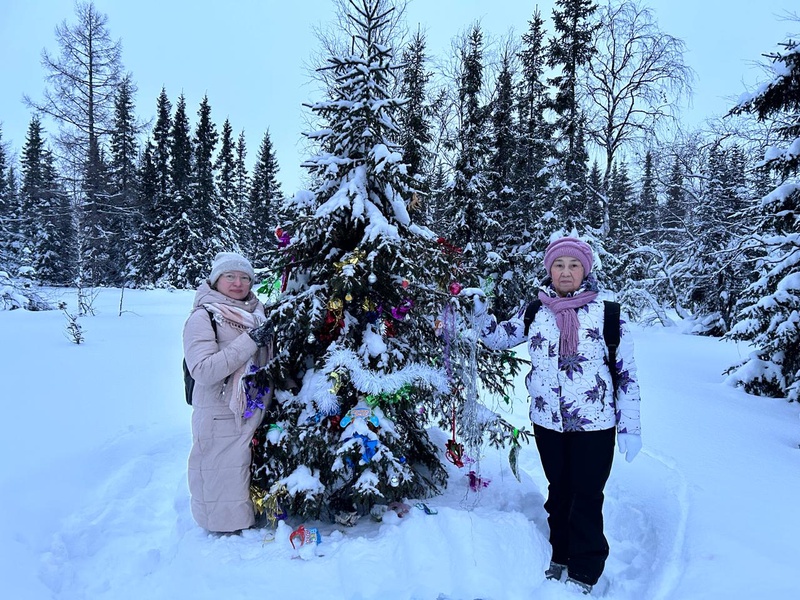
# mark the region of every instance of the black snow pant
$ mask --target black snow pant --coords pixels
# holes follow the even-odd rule
[[[544,506],[547,511],[553,562],[567,565],[569,577],[592,585],[596,584],[603,571],[609,552],[609,547],[603,531],[603,491],[611,470],[615,438],[615,428],[597,431],[571,432],[557,432],[534,424],[534,433],[545,475],[549,483],[548,496]]]

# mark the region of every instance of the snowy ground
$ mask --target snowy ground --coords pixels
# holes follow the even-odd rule
[[[249,530],[241,537],[212,537],[194,525],[189,512],[185,471],[190,442],[189,409],[183,402],[180,334],[193,292],[125,291],[122,316],[118,316],[120,290],[105,290],[95,299],[96,316],[82,319],[86,342],[78,346],[66,339],[64,313],[0,312],[3,386],[3,434],[0,439],[0,589],[3,597],[16,600],[231,599],[273,598],[466,600],[535,598],[545,600],[577,597],[561,584],[542,580],[549,554],[543,500],[546,486],[534,446],[523,447],[521,483],[511,473],[505,455],[487,447],[478,456],[481,475],[491,483],[478,493],[470,491],[464,472],[454,467],[447,493],[426,502],[439,512],[430,516],[415,507],[402,519],[390,512],[381,524],[366,518],[350,529],[317,522],[323,543],[295,551],[288,535],[299,522],[280,525],[272,542],[268,530]],[[734,344],[662,330],[634,328],[643,398],[644,451],[632,464],[617,459],[607,488],[606,527],[612,554],[593,596],[625,600],[800,599],[796,552],[800,535],[800,406],[776,399],[754,398],[722,384],[724,368],[736,360],[740,351]],[[521,376],[512,421],[528,423]],[[63,291],[73,310],[75,298]]]

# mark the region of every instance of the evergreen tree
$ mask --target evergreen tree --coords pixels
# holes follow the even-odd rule
[[[3,140],[2,129],[2,125],[0,122],[0,202],[3,202],[2,207],[5,209],[5,204],[7,197],[9,186],[7,170],[10,166],[7,154],[7,150]],[[0,222],[0,226],[4,226],[5,223]],[[2,214],[6,214],[4,210]]]
[[[131,259],[130,280],[137,285],[144,286],[152,285],[157,278],[153,268],[157,254],[157,250],[159,214],[156,208],[160,197],[158,168],[154,156],[156,152],[153,142],[148,139],[138,169],[137,209],[138,225],[134,239],[134,251]]]
[[[23,256],[23,265],[31,268],[37,280],[47,284],[62,285],[72,283],[74,256],[74,239],[71,220],[72,216],[69,201],[58,180],[53,154],[46,146],[43,130],[39,118],[34,116],[29,125],[21,157],[22,181],[20,192],[20,215],[23,241],[26,250]]]
[[[277,215],[278,205],[282,195],[277,176],[279,168],[273,149],[269,131],[266,131],[260,146],[257,161],[254,167],[250,186],[249,211],[253,225],[250,231],[252,235],[250,242],[252,260],[256,264],[271,267],[270,261],[270,247],[274,245],[274,238],[273,233],[278,224]]]
[[[111,211],[108,218],[109,229],[108,242],[109,261],[112,269],[109,273],[108,283],[117,285],[124,284],[130,271],[135,247],[128,246],[125,242],[139,237],[138,194],[138,178],[137,167],[138,145],[137,138],[141,128],[136,122],[133,96],[136,91],[129,75],[123,79],[117,92],[115,107],[114,127],[111,133],[111,157],[109,169],[109,186]]]
[[[513,194],[504,221],[515,224],[506,230],[515,237],[506,245],[509,260],[508,271],[498,279],[493,306],[499,314],[509,314],[515,308],[514,303],[521,298],[527,298],[538,283],[538,274],[541,269],[543,251],[555,226],[553,218],[554,200],[562,194],[550,189],[551,171],[549,166],[556,153],[552,125],[545,116],[550,103],[545,75],[547,63],[544,22],[537,7],[529,24],[529,29],[522,37],[522,47],[518,54],[520,74],[516,95],[518,117],[515,158],[512,181]]]
[[[588,176],[587,185],[587,195],[589,203],[585,214],[588,222],[592,228],[599,229],[603,221],[604,208],[608,205],[609,201],[608,186],[596,160],[594,161]]]
[[[9,162],[6,147],[2,138],[2,126],[0,123],[0,270],[10,274],[17,272],[14,257],[13,241],[15,237],[16,209],[12,202],[11,186],[9,182]]]
[[[684,176],[680,161],[680,157],[676,154],[672,164],[666,191],[666,198],[661,219],[661,225],[667,240],[678,241],[684,237],[682,232],[685,232],[687,223],[686,214],[686,203],[684,187]]]
[[[405,171],[396,125],[404,99],[393,97],[389,91],[394,65],[389,33],[393,7],[387,0],[351,0],[347,15],[354,34],[351,52],[330,56],[326,67],[332,71],[328,99],[310,105],[322,125],[310,137],[321,150],[304,163],[317,186],[294,197],[284,214],[293,214],[293,221],[282,223],[285,288],[269,315],[276,323],[280,353],[270,371],[278,389],[275,421],[258,437],[253,480],[290,513],[306,518],[329,517],[348,525],[375,505],[410,497],[423,498],[441,490],[447,479],[438,451],[425,427],[433,421],[446,419],[448,430],[461,410],[461,392],[456,381],[449,382],[446,375],[459,372],[455,360],[433,364],[432,357],[441,357],[445,339],[455,343],[447,316],[442,339],[436,336],[433,318],[458,299],[443,289],[456,275],[435,235],[411,221],[407,208],[416,183]],[[493,415],[481,412],[478,429],[492,433],[499,442],[513,434]],[[496,361],[484,383],[492,390],[503,389],[502,371]],[[294,393],[287,391],[287,378],[297,383]],[[451,456],[458,461],[461,453],[451,444]]]
[[[603,245],[603,265],[602,274],[599,278],[604,284],[613,289],[619,289],[626,283],[626,261],[623,256],[632,249],[639,226],[636,211],[636,195],[629,175],[628,166],[624,160],[612,165],[609,181],[603,186],[608,190],[606,204],[609,208],[610,229]],[[594,218],[600,217],[600,223],[603,223],[603,215],[594,214]]]
[[[548,66],[558,70],[548,82],[557,89],[551,107],[557,115],[555,125],[561,136],[561,166],[568,193],[562,200],[562,206],[558,207],[560,214],[571,221],[572,226],[582,222],[582,210],[586,203],[585,187],[588,158],[585,147],[584,117],[579,105],[579,81],[581,68],[587,64],[594,52],[593,36],[600,24],[591,21],[597,7],[593,0],[557,0],[553,11],[554,37],[550,40]]]
[[[502,57],[501,66],[496,85],[496,91],[491,113],[492,133],[492,152],[490,160],[490,170],[492,179],[490,186],[491,192],[497,199],[497,207],[502,213],[507,214],[511,196],[516,194],[513,184],[513,178],[517,149],[517,139],[514,118],[514,107],[515,103],[512,58],[510,51],[506,51]],[[500,227],[508,224],[503,222]]]
[[[193,256],[192,236],[193,170],[193,150],[188,117],[186,113],[185,97],[181,94],[176,105],[169,137],[169,176],[167,192],[164,198],[163,211],[167,219],[158,231],[158,246],[159,253],[156,258],[156,269],[160,276],[159,284],[184,288],[196,287],[196,276],[205,271],[210,263],[200,264]],[[155,158],[160,158],[158,152]]]
[[[156,119],[151,138],[147,143],[139,165],[140,190],[138,196],[138,207],[139,223],[134,255],[132,280],[139,285],[151,285],[163,277],[164,261],[157,259],[166,252],[160,245],[170,243],[161,237],[161,232],[167,228],[174,218],[170,194],[171,132],[172,125],[171,112],[171,104],[163,87],[157,99]]]
[[[685,250],[684,267],[687,271],[686,304],[691,310],[694,322],[693,333],[716,336],[725,334],[733,322],[735,304],[747,278],[742,276],[741,267],[736,260],[731,261],[728,256],[732,243],[742,232],[733,216],[740,203],[738,196],[746,186],[744,165],[739,159],[739,153],[736,147],[725,149],[718,140],[710,150],[706,167],[706,187],[701,201],[695,204],[689,224],[689,246]]]
[[[236,172],[235,142],[233,138],[232,127],[228,118],[223,125],[220,148],[215,163],[217,191],[220,205],[224,207],[224,212],[230,215],[236,215],[237,222],[242,216],[235,200],[236,188],[235,178]]]
[[[521,297],[525,297],[525,277],[514,276],[514,267],[519,262],[516,258],[520,242],[519,236],[520,214],[518,210],[519,194],[514,181],[518,161],[517,154],[518,143],[516,130],[513,61],[514,57],[508,45],[501,58],[501,66],[496,84],[495,97],[491,107],[491,144],[488,168],[489,190],[485,208],[497,223],[496,234],[491,246],[495,260],[492,271],[486,273],[494,283],[494,295],[493,308],[500,314],[510,314]]]
[[[657,181],[652,151],[648,149],[645,155],[641,181],[639,205],[641,209],[639,217],[640,226],[639,233],[649,237],[651,231],[656,225],[659,207],[658,202]]]
[[[612,166],[610,181],[608,185],[608,202],[611,218],[609,235],[617,246],[629,244],[633,236],[639,227],[636,214],[635,203],[636,198],[630,178],[626,161],[620,161]]]
[[[547,202],[547,196],[543,193],[547,186],[549,176],[546,167],[550,159],[556,156],[553,138],[553,128],[544,115],[550,103],[545,76],[547,63],[544,22],[537,7],[529,24],[529,29],[522,37],[523,47],[519,54],[521,66],[521,77],[517,94],[520,133],[517,154],[519,161],[514,186],[518,196],[521,200],[519,214],[541,214],[552,208],[552,203]],[[544,236],[536,242],[546,242]]]
[[[206,275],[215,255],[221,251],[240,251],[239,245],[234,241],[234,235],[238,230],[239,221],[235,217],[230,197],[227,202],[219,195],[215,179],[214,154],[219,137],[211,117],[211,108],[207,95],[201,102],[198,112],[198,120],[193,139],[194,166],[192,192],[192,207],[189,213],[189,238],[188,251],[180,261],[184,270],[182,274],[187,287],[195,287]],[[231,170],[225,176],[230,179],[233,169],[232,152],[227,165]],[[229,144],[228,151],[233,149]]]
[[[401,131],[400,139],[409,174],[418,180],[417,186],[421,193],[426,195],[430,192],[428,183],[431,155],[429,146],[433,140],[430,118],[430,107],[427,102],[427,86],[433,75],[426,68],[427,59],[426,50],[427,41],[424,33],[419,29],[409,45],[403,53],[403,64],[400,95],[408,100],[403,107],[398,122]]]
[[[250,180],[246,164],[247,149],[244,130],[239,135],[236,142],[234,163],[233,186],[233,199],[234,212],[241,221],[248,224],[247,228],[239,233],[241,239],[236,241],[249,258],[253,261],[253,247],[248,231],[255,229],[256,225],[249,208]]]
[[[2,138],[2,128],[0,125],[0,271],[4,271],[11,276],[17,276],[21,244],[16,175],[7,147]]]
[[[451,242],[476,254],[483,251],[481,241],[492,239],[496,224],[487,213],[485,202],[489,187],[487,162],[490,155],[490,142],[487,129],[488,109],[481,101],[481,93],[483,85],[483,33],[479,25],[474,24],[461,42],[459,61],[460,67],[458,86],[458,115],[459,127],[456,134],[457,154],[452,183],[445,197],[444,217],[450,229]]]
[[[152,156],[157,178],[158,194],[161,202],[165,202],[169,193],[171,177],[170,178],[172,159],[171,155],[172,143],[172,133],[173,123],[170,115],[172,108],[165,89],[163,87],[157,100],[156,122],[152,134],[154,146]]]
[[[749,341],[755,349],[731,376],[750,393],[772,396],[785,396],[792,401],[800,400],[800,246],[799,224],[800,220],[800,156],[795,147],[800,136],[800,43],[790,40],[782,44],[782,51],[771,54],[775,78],[752,98],[742,103],[736,111],[754,113],[760,121],[777,122],[777,132],[785,146],[771,151],[766,161],[766,167],[781,178],[774,190],[754,203],[751,211],[763,216],[755,233],[760,260],[757,264],[758,279],[746,289],[737,322],[729,334],[731,338]]]

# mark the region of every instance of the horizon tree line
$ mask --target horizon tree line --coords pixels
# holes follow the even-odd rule
[[[766,148],[792,142],[797,89],[778,72],[770,109],[751,99],[705,129],[681,130],[679,104],[691,91],[692,71],[683,61],[684,43],[660,30],[653,11],[631,0],[600,5],[590,0],[557,0],[550,31],[537,7],[521,37],[494,41],[476,21],[454,39],[448,60],[429,56],[424,32],[404,36],[402,26],[392,29],[397,56],[386,84],[402,101],[394,133],[413,182],[405,199],[414,220],[431,228],[478,268],[480,284],[493,289],[495,310],[507,313],[532,294],[542,277],[541,252],[552,235],[575,234],[587,238],[597,251],[601,284],[615,290],[631,316],[673,324],[677,315],[697,334],[757,339],[754,329],[743,334],[743,319],[759,301],[754,290],[780,296],[779,306],[795,307],[795,291],[784,299],[786,279],[772,274],[770,265],[794,262],[795,196],[786,193],[778,203],[765,200],[797,177],[796,163],[763,159]],[[217,249],[243,250],[269,272],[275,226],[287,227],[273,146],[266,132],[252,174],[247,173],[244,132],[235,140],[229,121],[218,131],[206,96],[192,131],[183,95],[173,105],[164,89],[157,101],[155,122],[148,136],[135,115],[135,85],[122,70],[116,43],[107,35],[106,20],[89,2],[76,4],[77,25],[56,29],[63,56],[43,60],[55,84],[42,102],[29,101],[35,112],[17,165],[0,139],[0,268],[43,283],[80,286],[110,285],[194,287]],[[107,72],[87,79],[85,65],[72,65],[66,59],[76,31],[89,31],[105,54]],[[777,371],[761,374],[770,393],[787,392],[800,376],[783,362]],[[66,103],[66,78],[94,97],[94,114]],[[769,59],[791,74],[796,42]],[[39,113],[61,124],[52,147],[47,144]],[[103,82],[96,90],[84,82]],[[318,183],[311,171],[310,190]]]

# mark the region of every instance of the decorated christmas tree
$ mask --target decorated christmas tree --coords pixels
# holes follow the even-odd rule
[[[330,56],[325,67],[328,99],[310,106],[321,127],[309,135],[320,151],[305,163],[315,183],[314,189],[298,193],[284,204],[275,261],[281,268],[261,291],[275,290],[268,308],[276,329],[277,359],[255,378],[268,378],[277,395],[267,421],[254,438],[253,494],[256,506],[271,518],[280,513],[353,523],[377,504],[436,495],[448,484],[444,459],[463,466],[468,448],[482,443],[511,444],[512,450],[527,437],[477,401],[479,385],[487,395],[502,398],[519,366],[512,354],[492,353],[478,346],[470,321],[472,306],[469,295],[488,282],[470,281],[472,270],[463,262],[461,250],[413,221],[416,181],[407,175],[399,144],[398,118],[405,101],[392,95],[395,65],[389,37],[394,10],[388,0],[350,0],[347,10],[352,41],[347,54]],[[445,431],[451,440],[433,442],[431,430]]]

